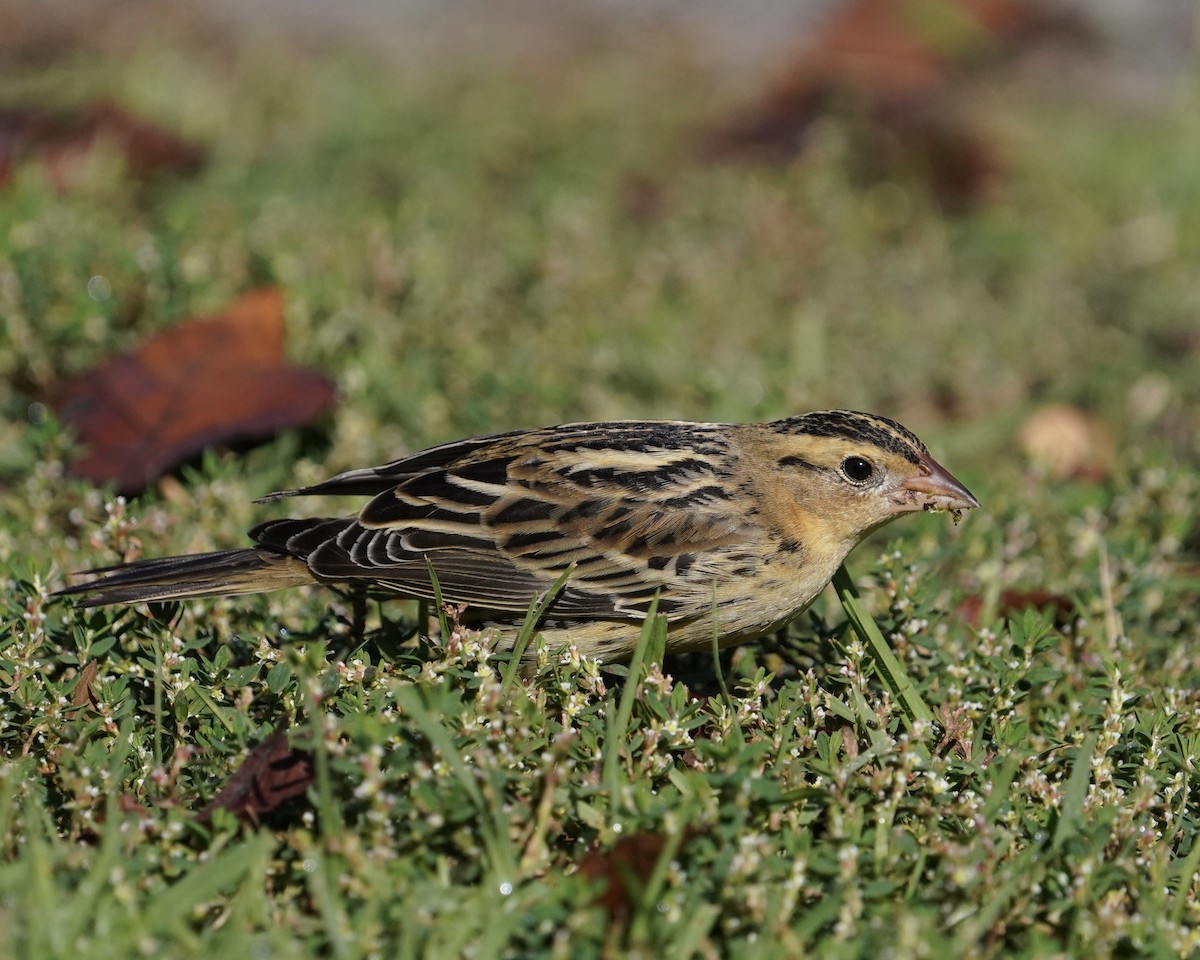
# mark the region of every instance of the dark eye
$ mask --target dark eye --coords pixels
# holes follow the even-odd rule
[[[845,459],[841,465],[841,470],[845,477],[854,483],[862,483],[870,479],[874,471],[873,465],[866,459],[856,456],[852,456]]]

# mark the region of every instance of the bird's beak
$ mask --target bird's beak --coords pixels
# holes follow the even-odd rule
[[[949,510],[953,511],[978,507],[979,503],[963,484],[929,456],[921,456],[917,473],[903,481],[892,497],[896,512]]]

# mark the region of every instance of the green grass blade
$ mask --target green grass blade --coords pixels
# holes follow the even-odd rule
[[[192,868],[177,881],[166,887],[149,901],[146,908],[145,921],[148,928],[157,931],[169,931],[186,924],[194,908],[220,893],[235,887],[250,872],[255,863],[269,857],[276,840],[272,835],[262,834],[227,849]]]
[[[619,779],[618,775],[621,752],[620,748],[626,737],[637,693],[643,674],[643,668],[650,648],[665,645],[666,619],[657,615],[658,600],[657,595],[650,606],[633,656],[630,661],[616,715],[611,717],[607,724],[603,770],[603,781],[608,789],[610,816],[614,816],[619,793]]]
[[[861,599],[846,566],[842,565],[834,575],[832,581],[843,608],[854,629],[865,642],[881,681],[890,694],[900,703],[909,729],[918,721],[933,723],[934,715],[904,670],[903,666],[893,652]]]
[[[439,581],[431,561],[426,556],[426,565],[434,598],[441,634],[441,641],[444,645],[450,634],[450,628],[446,612],[445,604]]]
[[[1193,877],[1200,866],[1200,837],[1193,837],[1192,847],[1180,867],[1179,879],[1175,892],[1170,914],[1170,919],[1173,924],[1181,923],[1188,904]]]
[[[501,686],[505,694],[509,691],[519,669],[524,652],[536,633],[537,625],[551,605],[561,592],[573,571],[573,567],[568,567],[541,598],[532,603],[512,648],[510,659],[503,672]]]
[[[717,607],[716,586],[714,582],[713,590],[712,611],[712,629],[711,648],[713,660],[713,667],[722,701],[732,717],[733,728],[739,743],[744,743],[745,741],[738,717],[736,707],[725,680],[720,659],[720,636],[717,618]]]
[[[423,701],[420,688],[413,686],[401,686],[395,692],[395,701],[398,707],[413,720],[418,729],[444,761],[465,792],[480,816],[484,845],[490,855],[493,866],[504,879],[511,881],[516,874],[517,858],[512,849],[502,815],[502,804],[488,803],[471,768],[461,754],[451,734],[426,705]]]
[[[1077,752],[1064,793],[1052,842],[1052,850],[1058,850],[1064,842],[1078,831],[1091,778],[1091,765],[1099,735],[1092,733],[1087,735]]]
[[[446,764],[477,808],[481,813],[485,805],[475,777],[461,756],[451,734],[437,719],[422,701],[420,688],[413,686],[401,686],[395,690],[395,701],[398,707],[413,720],[420,732],[430,743],[436,752],[440,753]]]

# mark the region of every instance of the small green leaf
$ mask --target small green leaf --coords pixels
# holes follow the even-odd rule
[[[266,684],[269,691],[278,694],[282,692],[289,684],[293,677],[293,672],[290,666],[283,661],[274,665],[268,672],[266,678]]]

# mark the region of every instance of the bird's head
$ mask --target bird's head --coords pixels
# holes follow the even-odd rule
[[[964,485],[933,459],[925,445],[909,430],[888,418],[852,411],[822,411],[771,423],[769,445],[775,461],[775,479],[788,489],[797,509],[795,520],[807,529],[806,541],[824,541],[830,550],[841,540],[848,550],[874,529],[907,512],[944,510],[959,511],[980,505]]]

